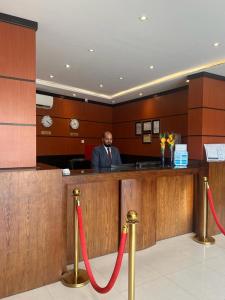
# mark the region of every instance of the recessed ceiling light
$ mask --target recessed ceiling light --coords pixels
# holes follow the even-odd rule
[[[69,66],[71,65],[67,64],[64,66],[68,69],[71,67]]]
[[[77,94],[73,93],[73,96],[76,97],[76,95]]]
[[[123,80],[123,77],[122,76],[118,79]]]
[[[52,74],[49,75],[50,78],[54,78],[54,75]]]
[[[89,49],[89,52],[94,52],[96,50],[92,49]]]
[[[88,98],[85,98],[85,102],[88,102]]]
[[[140,96],[142,96],[144,94],[140,92],[139,95]]]
[[[103,88],[103,84],[100,84],[99,87],[102,88]]]
[[[139,17],[139,20],[141,21],[145,21],[149,18],[145,15],[143,15]]]
[[[189,83],[190,80],[188,79],[187,78],[186,83]]]
[[[215,48],[216,47],[217,47],[221,44],[218,42],[216,42],[213,44]]]
[[[111,101],[113,105],[116,101],[114,100],[113,100]]]
[[[154,69],[154,65],[152,65],[148,67],[151,69]]]

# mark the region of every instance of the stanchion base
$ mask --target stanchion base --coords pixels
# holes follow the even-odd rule
[[[80,269],[78,271],[78,275],[77,282],[75,282],[74,274],[74,270],[73,270],[63,273],[61,280],[64,285],[68,287],[75,288],[83,287],[84,286],[89,283],[89,279],[86,270]]]
[[[199,235],[197,235],[193,237],[193,240],[201,244],[208,245],[216,244],[215,243],[215,239],[212,237],[206,237],[206,238],[198,236]]]

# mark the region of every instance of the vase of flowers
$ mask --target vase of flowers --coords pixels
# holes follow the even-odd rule
[[[166,133],[161,133],[160,136],[160,141],[161,157],[161,162],[163,168],[165,165],[165,151],[166,137]]]
[[[168,136],[167,141],[170,151],[170,164],[172,168],[173,166],[173,158],[175,141],[175,137],[174,133],[169,133]]]

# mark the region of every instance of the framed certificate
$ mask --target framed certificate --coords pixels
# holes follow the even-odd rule
[[[135,135],[141,135],[142,133],[142,123],[140,122],[136,122],[135,125]]]
[[[153,120],[153,134],[159,134],[160,132],[160,120]]]
[[[145,143],[151,143],[151,134],[149,133],[147,134],[143,134],[142,137],[142,142]]]
[[[152,130],[152,121],[146,121],[144,122],[143,123],[143,133],[146,132],[151,132]]]

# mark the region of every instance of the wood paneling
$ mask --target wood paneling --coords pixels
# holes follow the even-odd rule
[[[203,116],[202,133],[204,135],[222,136],[225,137],[225,110],[206,109],[202,109]]]
[[[0,168],[5,168],[26,167],[34,167],[36,164],[36,130],[35,126],[18,126],[0,125],[0,138],[1,142],[0,153]]]
[[[76,184],[76,180],[74,180],[74,184],[65,185],[64,189],[65,193],[65,197],[67,204],[67,260],[72,264],[74,255],[74,230],[73,201],[72,192],[75,187],[79,188],[81,192],[80,198],[83,215],[83,223],[86,239],[89,259],[90,258],[118,251],[119,219],[119,182],[115,180],[110,180],[90,183]]]
[[[156,191],[156,181],[153,177],[148,179],[141,178],[140,180],[132,179],[122,180],[121,185],[121,224],[125,224],[127,212],[130,210],[135,210],[138,214],[138,218],[139,222],[136,226],[137,230],[137,238],[136,249],[138,250],[143,249],[155,244],[156,240]]]
[[[36,106],[35,96],[36,88],[35,83],[0,78],[0,122],[5,123],[3,122],[10,123],[18,123],[35,124],[36,122],[35,113],[36,115],[36,111],[35,104]]]
[[[225,110],[225,81],[204,77],[203,81],[204,83],[204,98],[203,105],[204,107],[208,107]]]
[[[132,121],[146,119],[152,119],[166,116],[183,114],[187,113],[187,90],[186,89],[177,92],[162,96],[141,101],[137,102],[129,103],[119,106],[113,107],[113,122],[117,122]]]
[[[225,165],[224,161],[219,163],[209,163],[209,173],[208,177],[209,183],[212,193],[216,212],[220,222],[225,229]],[[217,226],[215,222],[211,212],[209,208],[208,219],[208,229],[209,235],[214,235],[220,233],[220,231]]]
[[[95,104],[72,100],[58,98],[54,97],[54,103],[52,109],[49,110],[37,108],[37,115],[44,115],[48,114],[52,116],[52,117],[67,118],[76,118],[79,120],[94,121],[106,123],[111,123],[112,121],[112,107],[111,107]]]
[[[76,130],[71,129],[70,124],[69,126],[70,120],[71,119],[57,118],[53,117],[53,124],[50,128],[46,128],[41,124],[41,120],[42,116],[37,116],[37,135],[38,135],[42,136],[41,131],[50,131],[52,136],[70,137],[74,135],[78,137],[89,138],[89,137],[93,138],[97,138],[101,139],[103,132],[107,130],[112,131],[112,124],[106,123],[90,122],[81,120],[79,123],[79,128]]]
[[[190,109],[188,113],[188,135],[202,135],[202,131],[203,113],[202,108],[198,108],[194,109]],[[190,143],[189,145],[191,145]]]
[[[2,22],[0,22],[0,43],[1,47],[0,54],[0,75],[19,78],[23,79],[36,80],[36,70],[35,63],[36,59],[35,42],[35,31],[31,29],[26,28]]]
[[[84,154],[84,150],[85,144],[89,144],[96,145],[101,144],[101,138],[104,131],[112,131],[112,108],[107,106],[100,105],[65,99],[55,98],[53,108],[49,110],[41,109],[37,109],[37,156],[46,155],[56,155],[79,154]],[[53,119],[53,125],[49,128],[44,128],[41,124],[41,119],[43,115],[50,115]],[[72,130],[69,125],[70,118],[78,118],[80,125],[77,130]],[[80,142],[84,139],[84,144]],[[44,134],[40,133],[44,130]]]
[[[157,214],[156,237],[157,241],[162,239],[187,233],[192,232],[193,228],[193,200],[194,196],[193,183],[193,175],[187,175],[185,176],[180,176],[158,177],[157,180]]]
[[[197,79],[190,80],[188,94],[188,106],[189,110],[191,108],[202,107],[203,103],[203,78],[195,78]]]
[[[70,137],[72,138],[62,137],[39,137],[41,136],[37,137],[37,154],[38,156],[51,155],[59,155],[80,154],[84,154],[84,152],[85,144],[92,145],[97,145],[100,143],[100,139],[90,138],[85,138],[85,143],[81,143],[82,138]]]
[[[0,263],[1,267],[0,278],[0,297],[4,297],[27,290],[39,287],[59,280],[60,276],[66,265],[65,244],[66,231],[65,222],[65,209],[62,200],[62,192],[61,188],[62,182],[61,170],[38,171],[34,170],[32,171],[14,171],[8,172],[4,171],[0,172],[0,185],[1,189],[0,198]]]

